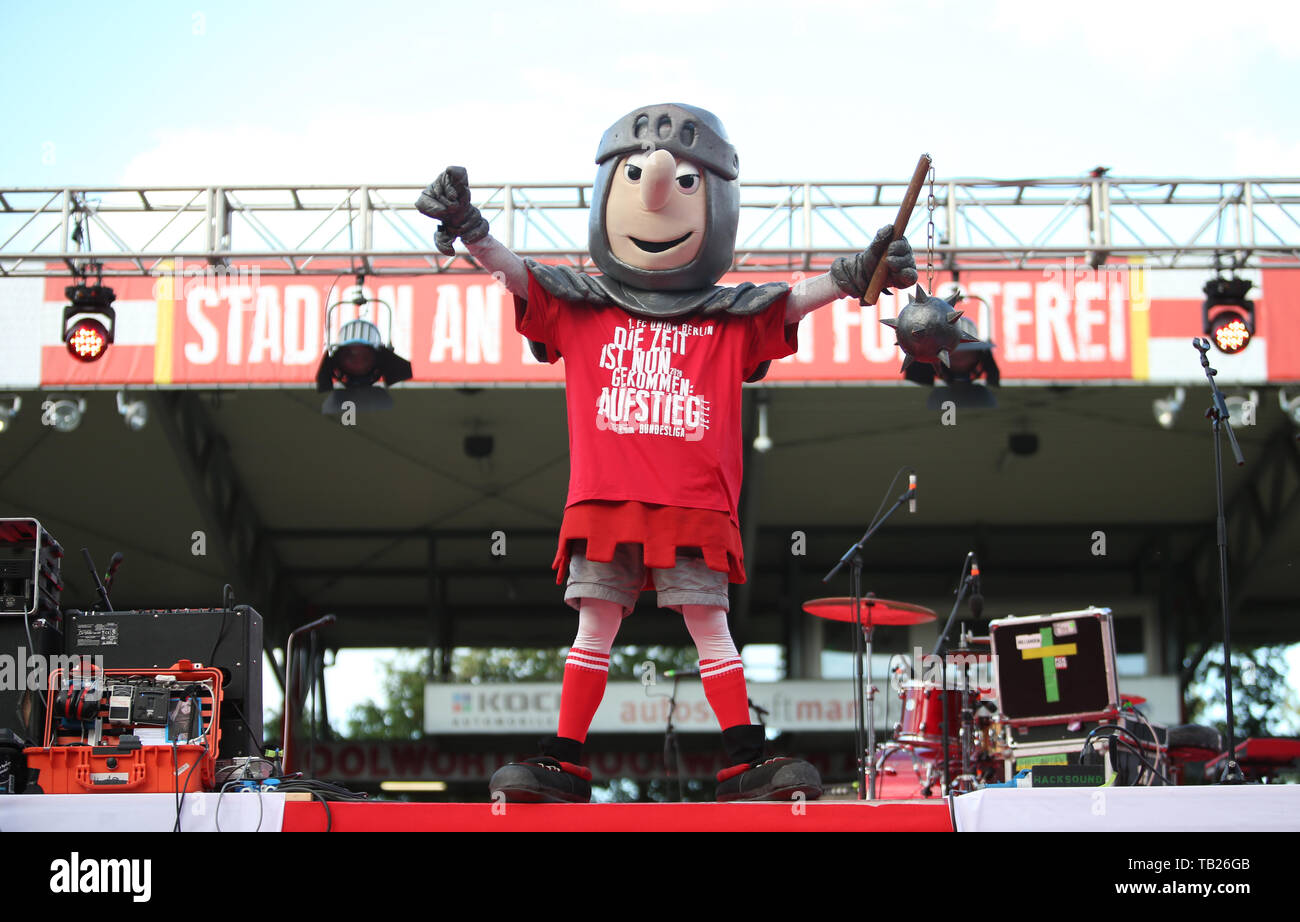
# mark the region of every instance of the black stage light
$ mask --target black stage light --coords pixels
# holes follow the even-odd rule
[[[115,298],[115,292],[107,286],[79,284],[65,287],[65,294],[71,303],[64,309],[63,320],[64,339],[71,356],[83,362],[91,362],[100,359],[114,339],[115,312],[111,305]]]
[[[317,392],[329,393],[321,410],[327,414],[340,414],[345,402],[352,402],[360,412],[392,408],[392,399],[384,388],[414,376],[410,362],[396,354],[390,343],[385,342],[378,327],[370,320],[359,318],[343,323],[336,341],[328,342],[316,376]],[[381,304],[389,310],[390,340],[392,309],[385,302],[366,298],[362,292],[363,276],[357,276],[357,294],[348,302],[340,301],[330,306],[327,312],[327,330],[333,310],[344,303],[351,303],[360,308],[369,303]],[[333,388],[336,381],[343,387],[340,391]],[[376,385],[382,381],[384,387]]]
[[[1255,331],[1255,310],[1253,302],[1245,297],[1254,283],[1244,279],[1215,277],[1206,283],[1203,290],[1206,297],[1203,303],[1203,331],[1215,344],[1220,351],[1230,355],[1245,350]]]

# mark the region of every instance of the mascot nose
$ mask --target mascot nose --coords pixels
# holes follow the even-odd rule
[[[659,148],[651,154],[644,165],[641,186],[641,196],[643,205],[648,211],[656,212],[664,208],[668,202],[675,176],[676,164],[671,152]]]

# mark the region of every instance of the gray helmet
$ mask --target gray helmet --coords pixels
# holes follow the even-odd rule
[[[615,122],[603,135],[595,158],[598,166],[589,221],[589,248],[594,263],[606,275],[634,288],[663,291],[695,291],[713,286],[732,265],[739,218],[738,158],[717,116],[691,105],[661,104],[638,108]],[[692,160],[708,172],[705,183],[707,199],[705,238],[696,257],[685,266],[666,270],[645,270],[624,263],[612,254],[603,220],[611,179],[620,160],[626,154],[663,148],[676,158]]]

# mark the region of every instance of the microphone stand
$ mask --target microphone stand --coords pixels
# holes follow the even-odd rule
[[[915,498],[915,488],[910,486],[895,501],[885,514],[872,524],[860,539],[847,550],[836,565],[822,580],[827,584],[847,563],[851,563],[850,593],[854,604],[854,637],[855,751],[857,766],[858,800],[875,799],[876,790],[874,690],[871,686],[870,666],[872,621],[870,610],[874,603],[874,593],[869,594],[867,622],[863,623],[861,609],[863,598],[861,587],[861,576],[863,564],[862,551],[865,544],[894,512],[904,503]],[[867,708],[865,731],[862,703],[865,691]],[[865,688],[863,675],[864,641],[867,669]]]
[[[965,655],[970,649],[967,643],[968,632],[963,630],[960,635],[960,639],[957,649],[961,663],[961,716],[962,726],[960,732],[961,775],[957,779],[962,793],[968,793],[975,789],[976,780],[973,763],[973,747],[974,719],[971,695],[968,657]]]
[[[300,627],[291,632],[286,643],[285,668],[285,699],[282,742],[283,756],[282,766],[284,774],[289,774],[293,765],[296,752],[293,746],[293,736],[296,728],[292,719],[296,703],[290,701],[295,695],[293,683],[295,668],[294,653],[295,639],[304,634],[312,633],[336,621],[336,617],[330,614]],[[315,752],[309,751],[309,761],[306,773],[309,777],[312,769],[310,762]],[[306,692],[303,696],[305,704]]]
[[[1192,340],[1195,349],[1202,354],[1200,360],[1211,388],[1213,402],[1205,415],[1211,422],[1214,441],[1217,511],[1217,537],[1219,561],[1221,604],[1224,634],[1224,676],[1226,711],[1227,747],[1225,763],[1218,783],[1229,784],[1244,783],[1244,775],[1235,758],[1235,744],[1232,685],[1226,515],[1223,486],[1223,469],[1220,434],[1221,425],[1226,431],[1237,466],[1243,466],[1245,462],[1231,425],[1226,402],[1214,379],[1218,372],[1208,364],[1208,352],[1211,346],[1209,339],[1197,338]]]
[[[947,689],[947,660],[944,648],[948,634],[955,621],[971,582],[970,563],[974,555],[973,551],[968,553],[964,562],[955,601],[946,623],[931,653],[932,658],[942,656],[941,677],[942,753],[941,757],[942,775],[942,789],[945,797],[951,795],[951,782],[949,772],[950,743]]]

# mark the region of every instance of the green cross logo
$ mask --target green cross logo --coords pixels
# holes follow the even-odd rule
[[[1060,691],[1056,673],[1059,668],[1064,668],[1057,665],[1056,659],[1077,654],[1077,643],[1053,644],[1052,629],[1044,626],[1040,631],[1041,647],[1021,649],[1023,660],[1042,659],[1045,684],[1046,702],[1060,702]]]

